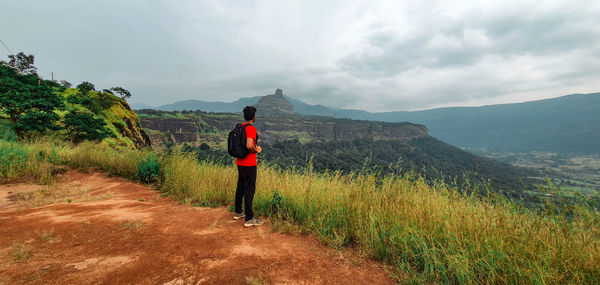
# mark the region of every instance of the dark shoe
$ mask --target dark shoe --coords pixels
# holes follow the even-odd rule
[[[233,217],[234,220],[238,220],[245,217],[245,215],[240,213],[235,213]]]
[[[244,227],[248,227],[259,226],[263,225],[263,222],[261,220],[254,218],[245,222]]]

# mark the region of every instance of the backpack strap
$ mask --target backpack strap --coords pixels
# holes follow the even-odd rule
[[[249,123],[248,124],[246,123],[242,123],[242,126],[244,126],[244,133],[246,128],[246,127],[250,125],[254,125]],[[258,143],[258,132],[256,132],[256,137],[255,141],[257,145]]]

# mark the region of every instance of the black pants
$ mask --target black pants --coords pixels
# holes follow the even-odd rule
[[[236,193],[235,200],[235,213],[242,213],[242,200],[244,200],[245,219],[246,221],[250,220],[254,217],[252,209],[252,205],[253,199],[255,192],[255,188],[257,172],[257,166],[238,166],[238,180]]]

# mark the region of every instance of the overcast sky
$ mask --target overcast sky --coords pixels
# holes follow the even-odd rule
[[[280,1],[52,1],[0,0],[0,39],[13,51],[34,54],[40,75],[48,79],[53,70],[55,78],[77,84],[84,80],[94,83],[97,88],[124,87],[133,92],[132,101],[156,106],[186,99],[229,102],[240,98],[274,93],[275,88],[282,88],[285,94],[312,104],[377,111],[412,110],[446,106],[471,106],[542,99],[574,93],[600,92],[600,0],[542,1]],[[9,52],[0,45],[0,57],[5,59]]]

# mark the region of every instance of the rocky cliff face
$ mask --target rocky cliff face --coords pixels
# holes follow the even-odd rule
[[[136,148],[143,148],[151,146],[151,142],[150,137],[141,127],[140,119],[134,111],[130,107],[126,101],[122,100],[120,102],[120,108],[125,109],[125,113],[121,118],[125,124],[114,124],[119,130],[122,136],[130,139],[134,144]]]
[[[284,140],[295,139],[302,141],[329,141],[333,140],[346,141],[362,138],[372,138],[378,140],[409,140],[415,138],[428,137],[426,126],[409,123],[390,123],[327,118],[294,116],[295,117],[258,117],[255,125],[259,132],[259,139],[262,143],[271,144]],[[198,145],[204,142],[215,144],[223,143],[227,138],[227,133],[238,123],[243,121],[240,115],[216,115],[204,113],[199,113],[192,118],[175,118],[141,117],[142,126],[152,131],[151,136],[153,145],[158,146],[171,139],[176,143],[188,143],[194,145]]]
[[[389,123],[362,121],[356,121],[340,119],[330,119],[326,120],[313,118],[299,117],[300,118],[278,119],[267,118],[256,122],[256,126],[266,143],[273,143],[282,140],[288,139],[289,134],[296,134],[301,137],[303,135],[311,141],[328,141],[332,140],[349,141],[362,138],[372,138],[380,140],[405,140],[427,136],[427,130],[425,126],[408,123]]]
[[[146,118],[142,117],[140,120],[142,126],[151,131],[150,135],[150,139],[152,146],[164,146],[167,142],[184,143],[189,143],[194,144],[199,140],[198,133],[199,126],[197,120],[186,118],[187,119],[171,118]]]

